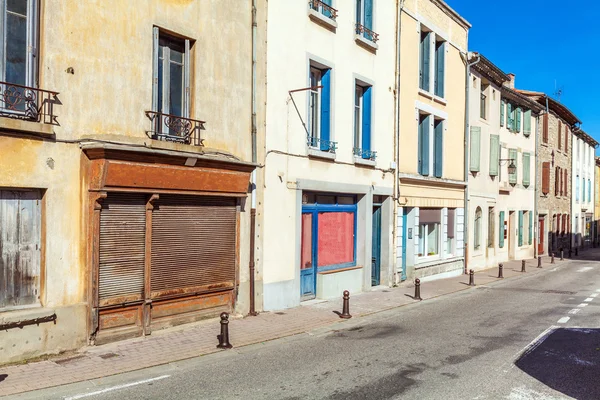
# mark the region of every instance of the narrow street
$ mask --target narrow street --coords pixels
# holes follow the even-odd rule
[[[600,261],[576,260],[555,268],[549,267],[539,274],[501,281],[361,318],[354,318],[345,323],[295,336],[102,379],[22,394],[14,397],[21,399],[154,399],[233,399],[381,399],[404,398],[439,399],[600,399],[600,278]]]

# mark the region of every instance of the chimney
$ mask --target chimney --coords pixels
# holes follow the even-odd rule
[[[508,85],[509,88],[514,89],[515,87],[515,74],[511,73],[506,74],[509,76],[510,80],[510,81],[505,84]]]

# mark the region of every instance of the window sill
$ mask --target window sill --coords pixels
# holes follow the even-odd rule
[[[361,35],[359,34],[355,34],[355,42],[360,46],[374,53],[378,50],[378,45],[374,42],[370,40],[365,38]]]
[[[420,88],[419,89],[419,94],[427,98],[445,106],[446,104],[447,106],[447,100],[444,98],[436,95],[424,89]]]
[[[334,153],[329,152],[314,148],[308,148],[308,156],[311,158],[317,158],[324,159],[332,161],[335,161],[336,157],[336,154]]]
[[[16,119],[5,117],[0,117],[0,130],[5,131],[10,131],[23,132],[47,136],[52,136],[55,134],[54,129],[54,125],[46,124],[42,123],[23,120]]]
[[[447,105],[447,100],[444,98],[438,96],[434,94],[433,96],[433,100],[438,103],[444,105],[444,106]]]
[[[424,97],[429,98],[427,99],[433,100],[434,96],[433,94],[428,91],[421,88],[419,88],[419,92],[418,93]]]
[[[355,165],[372,167],[376,167],[377,164],[375,160],[368,159],[364,159],[359,157],[354,156],[354,163]]]
[[[308,15],[311,20],[321,26],[335,33],[336,29],[337,29],[338,25],[336,21],[324,15],[320,12],[309,8],[308,11]]]

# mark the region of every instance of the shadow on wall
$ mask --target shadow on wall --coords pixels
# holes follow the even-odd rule
[[[600,399],[600,329],[570,328],[556,328],[531,346],[514,364],[521,370],[551,388],[573,398],[583,400],[595,400]]]

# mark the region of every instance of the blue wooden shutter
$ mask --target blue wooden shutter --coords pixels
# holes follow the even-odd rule
[[[329,151],[331,146],[329,142],[330,140],[330,80],[331,70],[327,69],[322,71],[321,83],[322,87],[321,92],[321,107],[320,130],[320,149],[324,151]]]
[[[444,60],[445,54],[445,43],[443,42],[435,49],[435,80],[434,84],[435,86],[434,90],[434,94],[440,97],[444,98],[444,84],[445,64]]]
[[[443,121],[437,121],[437,124],[435,124],[434,133],[434,176],[440,178],[442,177],[443,171]]]
[[[364,2],[364,10],[365,14],[364,19],[364,26],[372,31],[373,27],[373,0],[363,0]],[[368,39],[372,40],[372,37]]]
[[[498,176],[499,168],[499,148],[500,144],[499,135],[490,135],[490,153],[489,176]]]
[[[429,115],[422,119],[419,128],[419,165],[420,171],[418,172],[422,175],[429,175],[429,133],[430,117]]]
[[[523,244],[523,211],[519,211],[518,214],[518,246],[522,246]]]
[[[531,211],[528,212],[529,217],[529,221],[528,238],[528,243],[530,246],[533,242],[533,212]]]
[[[429,82],[430,60],[430,32],[425,33],[427,34],[421,35],[420,54],[420,88],[429,92],[430,88]]]
[[[522,183],[524,187],[528,187],[530,184],[530,153],[523,153],[523,183]]]
[[[516,115],[515,128],[515,132],[520,132],[521,130],[521,114],[522,112],[520,107],[519,106],[516,110]]]
[[[504,99],[501,100],[500,109],[500,125],[501,127],[504,126],[505,118],[505,111],[506,103]]]
[[[505,213],[504,211],[500,211],[499,214],[499,247],[502,248],[504,247],[504,217]]]
[[[331,11],[330,11],[327,9],[323,8],[321,12],[326,16],[329,18],[331,18]],[[329,5],[327,6],[332,6],[332,0],[322,0],[324,4]]]
[[[531,133],[531,110],[526,110],[524,113],[524,125],[523,132],[524,136],[529,137]]]
[[[470,132],[470,172],[480,172],[480,137],[481,127],[471,127]]]
[[[363,88],[362,103],[362,150],[371,150],[371,122],[372,112],[371,108],[372,88],[370,87]],[[370,155],[363,152],[363,158],[370,158]]]

